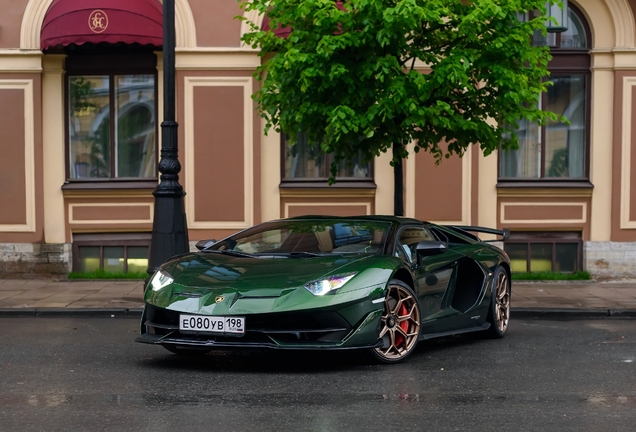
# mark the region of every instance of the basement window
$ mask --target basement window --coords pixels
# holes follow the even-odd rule
[[[505,242],[504,247],[510,258],[512,272],[538,272],[549,271],[565,273],[572,273],[582,270],[582,237],[581,232],[511,232],[510,238]]]
[[[151,237],[150,233],[112,233],[107,234],[74,234],[73,239],[73,272],[89,273],[101,270],[107,273],[145,273],[148,267],[148,261]]]

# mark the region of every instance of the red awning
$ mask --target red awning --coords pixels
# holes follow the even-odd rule
[[[162,6],[158,0],[55,0],[48,9],[41,29],[41,49],[45,50],[58,45],[66,46],[72,44],[80,45],[86,43],[120,43],[162,46],[163,34],[163,21]]]
[[[273,29],[274,34],[279,37],[286,38],[290,35],[292,29],[289,27],[278,27],[280,28]],[[261,27],[264,31],[270,30],[270,22],[269,17],[265,16]]]

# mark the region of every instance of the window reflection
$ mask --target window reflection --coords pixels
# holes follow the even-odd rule
[[[288,137],[284,135],[284,157],[285,168],[284,179],[291,179],[308,178],[321,179],[327,179],[330,175],[330,166],[333,156],[332,154],[325,155],[321,150],[319,145],[312,145],[309,141],[306,134],[300,133],[297,138],[297,142],[293,146]],[[371,177],[370,163],[363,161],[361,155],[356,155],[349,161],[341,161],[338,165],[338,169],[336,175],[337,178],[367,178]]]
[[[580,178],[585,176],[586,128],[585,115],[585,75],[570,75],[568,76],[552,76],[553,85],[548,88],[547,97],[547,109],[563,116],[569,120],[570,124],[559,122],[550,121],[546,128],[545,163],[546,167],[545,177],[561,177]]]
[[[568,28],[565,32],[561,33],[561,40],[560,47],[566,49],[587,48],[587,39],[585,30],[583,24],[577,14],[572,11],[572,9],[568,9],[568,17],[569,21]]]
[[[110,117],[109,94],[109,76],[74,76],[69,78],[69,130],[70,152],[70,169],[72,178],[107,178],[111,176],[110,169]]]
[[[117,137],[116,151],[117,155],[117,177],[153,177],[155,173],[155,108],[154,75],[127,75],[115,77],[116,86],[115,91],[117,103],[116,123]]]

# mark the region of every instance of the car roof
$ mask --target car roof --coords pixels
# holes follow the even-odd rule
[[[326,220],[324,221],[332,220],[362,220],[375,221],[388,222],[401,225],[406,224],[420,224],[428,225],[428,223],[412,218],[389,215],[370,215],[348,216],[335,216],[313,215],[307,215],[303,216],[299,216],[280,220]]]

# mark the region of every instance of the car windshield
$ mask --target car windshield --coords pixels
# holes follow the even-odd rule
[[[382,253],[391,224],[387,222],[374,221],[342,220],[294,220],[278,221],[262,224],[227,238],[211,247],[212,250],[257,254],[282,255],[295,255],[304,256],[334,254],[377,254]]]

